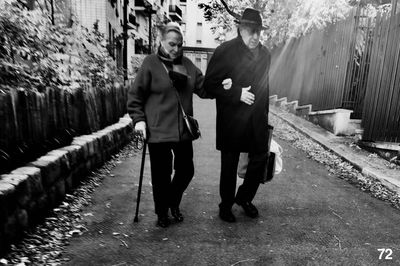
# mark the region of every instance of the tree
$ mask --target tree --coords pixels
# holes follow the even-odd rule
[[[205,19],[212,22],[215,25],[211,28],[219,41],[225,41],[226,34],[235,30],[235,21],[238,17],[237,14],[241,14],[246,7],[251,7],[261,11],[264,24],[270,28],[263,32],[262,41],[268,46],[276,45],[291,37],[297,37],[316,29],[320,29],[329,24],[345,18],[351,9],[352,5],[356,5],[360,1],[350,0],[239,0],[205,0],[198,6],[203,10]]]
[[[122,75],[116,68],[115,63],[108,54],[104,37],[95,29],[89,30],[76,23],[70,28],[61,23],[53,26],[47,12],[42,9],[31,10],[12,3],[3,4],[0,9],[0,46],[0,87],[33,89],[41,91],[50,86],[55,87],[72,86],[78,82],[91,82],[95,87],[99,87],[116,82],[122,83]]]

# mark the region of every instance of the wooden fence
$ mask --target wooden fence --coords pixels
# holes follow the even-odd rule
[[[298,100],[300,105],[312,104],[313,110],[323,110],[339,108],[343,108],[343,96],[347,94],[346,79],[351,57],[352,46],[354,46],[354,40],[355,22],[356,11],[355,9],[347,19],[336,24],[329,26],[323,30],[315,31],[301,38],[292,39],[283,46],[272,51],[272,62],[270,74],[270,95],[276,94],[280,97],[287,97],[289,101],[294,100]]]
[[[270,95],[276,94],[280,97],[287,97],[289,101],[298,100],[300,105],[311,104],[313,111],[341,108],[353,110],[352,118],[362,119],[362,123],[364,130],[363,141],[372,141],[400,142],[400,69],[399,65],[400,45],[400,20],[396,0],[392,0],[392,14],[378,15],[376,19],[370,19],[364,14],[365,10],[360,7],[354,9],[349,17],[345,20],[330,26],[322,31],[316,31],[306,36],[291,40],[281,47],[272,50],[272,62],[270,74]]]
[[[371,64],[368,75],[364,109],[362,119],[362,124],[364,128],[363,140],[367,141],[400,142],[400,69],[399,65],[400,53],[400,13],[396,13],[396,0],[394,2],[391,16],[378,16],[376,20],[376,26],[373,32],[373,42],[371,54]]]
[[[23,89],[19,90],[7,88],[0,89],[0,119],[1,123],[0,138],[0,173],[4,173],[53,149],[61,146],[68,145],[74,136],[91,133],[116,122],[126,113],[126,105],[127,91],[126,87],[107,86],[100,89],[86,84],[76,89],[47,88],[44,92]]]

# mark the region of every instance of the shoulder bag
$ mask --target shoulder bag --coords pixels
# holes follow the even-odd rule
[[[162,63],[167,73],[170,77],[171,84],[175,91],[176,96],[178,101],[179,107],[183,116],[183,118],[185,122],[185,126],[187,129],[193,141],[201,137],[201,134],[198,121],[193,117],[189,115],[187,115],[183,108],[178,91],[175,86],[173,81],[172,80],[172,76],[174,76],[170,74],[179,75],[183,75],[177,72],[170,73],[164,63]]]

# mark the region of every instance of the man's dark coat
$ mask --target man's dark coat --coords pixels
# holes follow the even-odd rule
[[[219,46],[215,51],[208,65],[204,83],[204,88],[208,93],[216,98],[217,114],[217,136],[216,145],[218,150],[246,152],[267,152],[268,132],[269,84],[269,72],[271,57],[267,48],[259,44],[258,48],[258,55],[255,56],[245,44],[240,36],[236,38],[226,42]],[[242,88],[251,86],[251,91],[255,96],[255,101],[253,105],[248,105],[240,101]],[[230,90],[223,89],[222,81],[231,77],[233,84]]]

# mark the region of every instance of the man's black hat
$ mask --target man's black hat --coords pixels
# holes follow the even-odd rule
[[[251,8],[246,8],[243,13],[242,16],[239,21],[239,24],[243,24],[252,26],[259,27],[263,29],[263,30],[268,28],[262,25],[262,19],[259,11]]]

